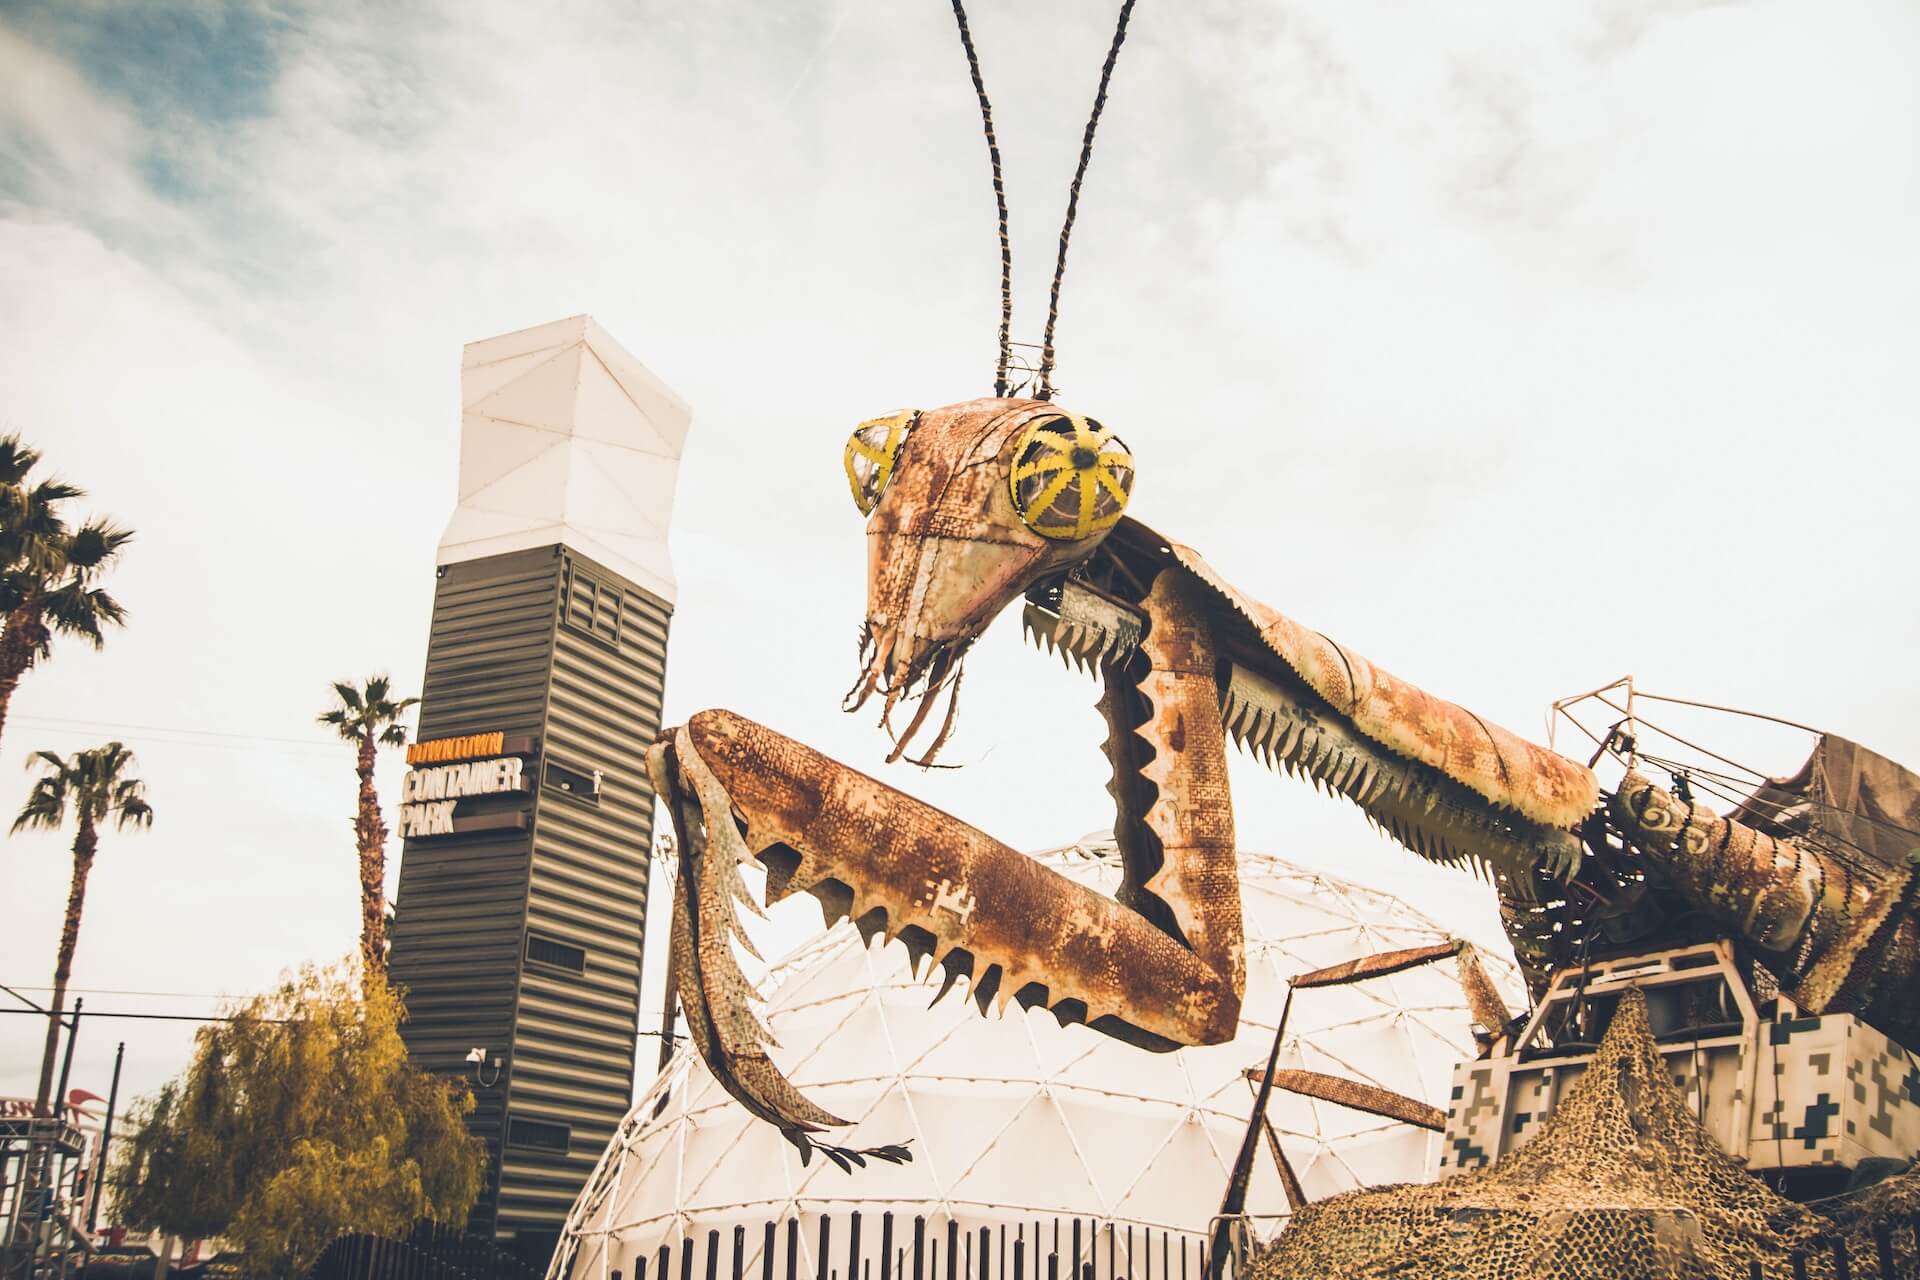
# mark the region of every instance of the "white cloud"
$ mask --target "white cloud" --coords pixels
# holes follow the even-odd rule
[[[1124,433],[1142,461],[1135,515],[1205,552],[1239,585],[1429,688],[1532,734],[1549,699],[1630,669],[1665,688],[1784,712],[1920,761],[1907,664],[1920,621],[1909,530],[1920,246],[1912,10],[1901,4],[1265,6],[1214,3],[1138,9],[1085,191],[1061,320],[1062,388]],[[864,539],[837,470],[843,432],[865,415],[981,393],[991,366],[997,284],[984,144],[946,9],[851,0],[830,6],[477,6],[392,14],[321,6],[291,14],[259,113],[204,122],[124,99],[51,49],[1,27],[0,121],[12,175],[0,230],[0,412],[142,533],[116,583],[136,622],[99,657],[67,649],[21,687],[0,768],[37,744],[34,716],[168,725],[325,742],[310,724],[332,677],[388,667],[407,688],[421,671],[434,546],[454,497],[458,349],[464,341],[587,310],[695,406],[674,533],[680,581],[668,713],[725,704],[875,771],[885,743],[868,722],[838,715],[863,591]],[[253,990],[286,964],[348,951],[355,931],[345,758],[281,742],[194,749],[134,734],[162,819],[151,835],[108,839],[81,946],[79,985]],[[1093,685],[1022,649],[1009,619],[976,652],[950,772],[888,778],[1018,845],[1056,844],[1107,821]],[[1055,232],[1112,9],[1089,1],[1042,11],[978,4],[974,25],[1008,160],[1022,337],[1037,339]],[[1492,928],[1484,889],[1380,845],[1355,814],[1236,761],[1242,842],[1392,886],[1467,929]],[[9,841],[8,897],[46,905],[0,942],[0,979],[44,973],[66,874],[58,840]],[[161,151],[194,180],[161,194],[141,176]],[[108,1037],[88,1035],[81,1067],[103,1075]],[[157,1055],[132,1082],[146,1088],[174,1064]],[[28,1029],[0,1023],[11,1065]]]

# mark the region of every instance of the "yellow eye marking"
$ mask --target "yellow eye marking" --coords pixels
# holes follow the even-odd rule
[[[1016,444],[1009,480],[1013,503],[1024,524],[1043,537],[1059,540],[1078,540],[1112,527],[1123,514],[1134,476],[1134,462],[1125,445],[1105,427],[1085,417],[1059,414],[1031,423]]]
[[[1033,475],[1061,470],[1072,465],[1070,457],[1064,453],[1057,453],[1047,457],[1043,457],[1016,467],[1014,473],[1015,480],[1024,479]]]
[[[1109,491],[1117,502],[1123,507],[1127,501],[1129,496],[1127,492],[1114,477],[1110,469],[1102,468],[1096,474],[1100,485]]]
[[[895,414],[862,422],[849,437],[843,456],[843,463],[855,503],[863,515],[870,514],[887,486],[905,438],[918,420],[918,410],[904,410]]]

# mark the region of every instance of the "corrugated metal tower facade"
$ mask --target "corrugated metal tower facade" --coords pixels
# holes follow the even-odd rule
[[[687,409],[586,316],[469,345],[464,356],[460,504],[442,542],[419,725],[396,827],[404,838],[391,957],[392,978],[408,991],[407,1047],[421,1068],[470,1080],[478,1102],[469,1127],[487,1143],[490,1174],[472,1226],[542,1263],[580,1187],[631,1103],[653,807],[643,756],[660,725],[673,582],[664,539]]]

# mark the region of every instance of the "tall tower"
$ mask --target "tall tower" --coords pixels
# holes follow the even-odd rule
[[[643,755],[660,726],[667,637],[675,590],[666,537],[689,408],[590,318],[579,316],[467,345],[463,357],[459,502],[441,542],[420,718],[396,825],[404,838],[390,969],[407,993],[406,1043],[418,1066],[473,1081],[477,1104],[468,1125],[488,1145],[488,1179],[471,1225],[543,1265],[571,1203],[631,1102],[653,805]]]

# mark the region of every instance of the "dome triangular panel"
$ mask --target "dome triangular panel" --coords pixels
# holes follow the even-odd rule
[[[734,1204],[758,1204],[774,1207],[784,1204],[793,1192],[795,1179],[789,1165],[797,1162],[795,1149],[770,1125],[743,1127],[737,1140],[710,1167],[690,1170],[686,1194],[690,1199],[721,1193]]]
[[[863,1254],[875,1263],[881,1212],[895,1213],[895,1248],[907,1248],[915,1214],[937,1225],[949,1211],[967,1229],[1018,1232],[1052,1220],[1113,1223],[1123,1256],[1127,1227],[1183,1230],[1196,1280],[1198,1252],[1244,1130],[1254,1093],[1243,1073],[1265,1063],[1291,974],[1387,948],[1438,941],[1443,933],[1403,904],[1261,855],[1242,855],[1250,978],[1238,1036],[1230,1043],[1151,1055],[1036,1009],[981,1017],[962,984],[929,1010],[937,982],[914,983],[903,946],[863,948],[851,926],[838,925],[768,971],[765,1021],[782,1045],[774,1059],[805,1093],[856,1123],[821,1140],[856,1147],[911,1140],[913,1164],[841,1171],[819,1156],[803,1171],[792,1148],[735,1104],[683,1048],[669,1070],[686,1072],[666,1111],[629,1142],[619,1211],[596,1215],[588,1231],[618,1229],[620,1259],[651,1250],[665,1237],[745,1228],[753,1257],[766,1221],[800,1214],[803,1258],[796,1275],[812,1280],[821,1214],[831,1222],[830,1270],[845,1274],[848,1212],[863,1212]],[[1304,991],[1295,1001],[1280,1063],[1381,1081],[1430,1102],[1446,1097],[1454,1062],[1472,1050],[1462,998],[1445,965],[1361,987]],[[1432,1139],[1425,1131],[1276,1092],[1269,1115],[1311,1195],[1323,1196],[1389,1170],[1397,1181],[1431,1177]],[[1089,840],[1043,858],[1051,867],[1110,894],[1120,878],[1110,840]],[[1284,1195],[1263,1143],[1248,1205],[1256,1213],[1286,1213]],[[778,1208],[771,1202],[788,1174],[794,1190]],[[1347,1071],[1341,1060],[1363,1056],[1369,1072]]]
[[[1068,1127],[1052,1099],[1035,1094],[957,1181],[950,1194],[953,1199],[988,1204],[1021,1203],[1046,1212],[1070,1212],[1076,1205],[1097,1205],[1103,1216],[1109,1206],[1101,1199]]]
[[[1184,1123],[1189,1109],[1175,1105],[1157,1106],[1146,1124],[1123,1122],[1128,1099],[1062,1089],[1051,1092],[1053,1101],[1074,1138],[1074,1143],[1103,1203],[1117,1206],[1144,1172],[1148,1164],[1159,1156],[1166,1138]],[[1151,1132],[1156,1119],[1162,1131],[1163,1143],[1155,1145]]]

